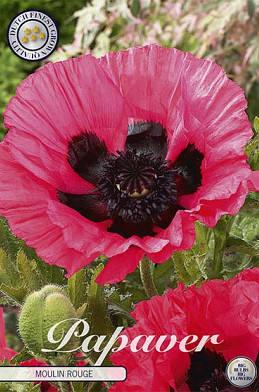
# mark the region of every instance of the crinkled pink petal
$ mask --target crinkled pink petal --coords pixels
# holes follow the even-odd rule
[[[166,48],[155,45],[147,45],[149,46],[131,48],[126,51],[122,51],[115,53],[109,53],[105,56],[99,59],[101,65],[118,88],[128,104],[130,109],[130,117],[142,120],[160,122],[165,126],[167,125],[168,108],[177,106],[178,101],[180,97],[181,85],[181,76],[186,59],[194,57],[190,54],[178,50]]]
[[[117,359],[120,367],[123,363],[125,367],[129,369],[129,372],[132,368],[139,369],[135,374],[131,371],[130,382],[128,384],[127,380],[123,382],[118,382],[113,385],[109,390],[109,392],[161,392],[170,392],[170,387],[168,383],[164,382],[158,372],[154,367],[152,357],[143,361],[142,357],[136,353],[135,358],[131,355],[127,355],[129,354],[123,352],[124,356],[120,356],[121,360]]]
[[[82,193],[93,188],[74,172],[67,161],[68,141],[83,131],[94,132],[101,140],[105,140],[108,150],[114,152],[118,149],[124,149],[128,123],[124,101],[117,89],[99,64],[97,60],[90,55],[86,55],[79,58],[57,63],[50,63],[23,81],[17,89],[16,97],[12,98],[5,112],[5,126],[13,131],[7,135],[5,140],[12,146],[11,151],[13,157],[35,175],[51,184],[60,190],[72,193]]]
[[[194,223],[198,219],[198,215],[187,210],[188,211],[179,210],[173,220],[167,229],[160,231],[156,238],[169,238],[169,243],[165,246],[158,252],[147,252],[148,257],[155,263],[160,263],[164,262],[169,259],[174,251],[178,251],[187,250],[191,248],[195,240],[196,236]]]
[[[246,184],[241,184],[237,191],[232,195],[225,199],[215,200],[206,200],[206,202],[202,203],[197,213],[197,217],[199,221],[210,227],[214,227],[218,221],[224,214],[235,215],[240,209],[243,205],[248,191]]]
[[[191,213],[193,211],[185,210],[179,210],[176,214],[169,227],[159,233],[158,238],[168,238],[171,244],[174,248],[174,250],[184,250],[190,248],[193,244],[196,236],[195,231],[194,224],[197,219],[196,215]]]
[[[111,257],[107,264],[103,270],[98,276],[95,281],[100,284],[110,283],[110,284],[119,282],[124,280],[127,274],[134,272],[138,265],[144,254],[143,250],[132,246],[124,253]]]
[[[244,146],[253,135],[251,125],[245,112],[247,106],[247,102],[244,96],[244,91],[235,83],[228,79],[223,69],[214,62],[193,58],[186,61],[182,75],[182,96],[185,105],[184,118],[185,126],[193,136],[193,141],[195,141],[201,136],[191,132],[192,123],[194,118],[202,125],[202,134],[206,141],[206,145],[219,150],[218,153],[214,158],[217,162],[219,156],[223,153],[231,152],[237,155],[243,154],[243,150]]]
[[[247,180],[249,189],[251,191],[258,191],[259,189],[259,171],[252,171],[250,174],[250,175]]]
[[[85,218],[76,211],[70,208],[65,205],[61,205],[58,201],[52,200],[49,203],[47,212],[50,220],[61,228],[65,239],[69,247],[73,248],[78,251],[89,255],[98,252],[105,255],[107,257],[112,257],[116,255],[122,254],[128,250],[132,246],[139,247],[147,252],[154,251],[160,252],[169,241],[166,239],[147,236],[142,239],[136,236],[126,239],[116,233],[111,233],[107,232],[107,228],[112,224],[110,220],[99,223],[93,222]],[[75,236],[77,236],[77,241],[75,241]],[[99,241],[101,237],[103,241]]]
[[[214,200],[216,205],[218,200],[225,199],[232,196],[237,191],[240,186],[251,174],[251,170],[246,161],[246,156],[242,159],[236,157],[232,160],[230,155],[228,159],[225,159],[220,162],[220,166],[217,164],[210,165],[206,156],[202,165],[202,184],[195,193],[196,194],[182,196],[180,199],[180,204],[189,209],[194,209],[201,205]],[[249,189],[244,189],[246,195]],[[227,209],[227,202],[226,207]]]
[[[223,342],[218,346],[210,346],[220,353],[221,351],[228,362],[233,357],[242,355],[247,356],[255,361],[258,353],[259,336],[255,334],[253,328],[250,328],[250,317],[252,313],[255,318],[254,312],[257,308],[258,295],[255,294],[258,289],[258,283],[250,282],[249,285],[245,282],[239,282],[234,284],[231,289],[226,283],[221,285],[218,283],[210,286],[206,285],[200,291],[193,293],[192,299],[187,302],[186,306],[191,315],[190,318],[190,327],[189,331],[200,336],[207,334],[211,335],[218,334]],[[259,320],[259,313],[257,313],[257,324]]]
[[[14,234],[24,239],[28,245],[34,247],[40,257],[50,264],[55,264],[74,272],[85,265],[85,255],[67,246],[60,228],[52,223],[47,215],[47,210],[48,204],[51,199],[56,199],[56,191],[51,187],[38,178],[34,176],[20,165],[14,162],[6,145],[3,142],[1,146],[0,174],[1,198],[0,209],[0,213],[8,219],[11,228]],[[10,187],[10,178],[15,179],[16,188],[15,191]],[[19,201],[19,206],[17,206],[17,197]]]
[[[207,345],[217,351],[223,353],[227,361],[236,356],[245,355],[255,361],[258,353],[259,333],[259,329],[254,327],[257,321],[257,327],[259,320],[258,296],[259,292],[259,269],[255,268],[241,273],[229,281],[215,280],[203,283],[201,287],[197,289],[193,286],[188,288],[186,291],[170,290],[167,294],[173,303],[184,309],[188,316],[189,323],[188,328],[188,333],[200,336],[218,334],[223,343],[217,346]]]

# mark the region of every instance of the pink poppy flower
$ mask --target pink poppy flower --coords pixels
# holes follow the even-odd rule
[[[155,350],[134,352],[128,347],[110,356],[111,361],[118,366],[125,366],[127,370],[127,377],[126,381],[114,384],[108,391],[113,392],[217,392],[236,392],[237,388],[231,385],[224,376],[227,363],[232,359],[238,356],[245,356],[259,364],[259,269],[255,268],[241,273],[230,281],[214,280],[203,283],[200,288],[190,287],[186,289],[180,283],[177,289],[168,291],[164,296],[156,296],[147,301],[137,304],[132,316],[137,322],[134,326],[123,331],[123,335],[127,335],[130,343],[137,335],[153,335],[157,338],[162,335],[176,335],[178,342],[190,335],[196,335],[199,339],[192,344],[187,344],[185,348],[191,352],[183,352],[177,345],[167,352],[159,352]],[[201,351],[193,352],[194,349],[205,335],[220,335],[217,339],[218,344],[213,344],[209,340]],[[251,386],[241,389],[247,392],[258,391],[259,385],[259,376]],[[163,350],[167,347],[167,343],[161,349]]]
[[[223,214],[236,214],[243,204],[249,190],[259,189],[259,175],[250,169],[242,148],[253,135],[245,110],[247,104],[242,89],[227,78],[223,70],[213,62],[197,59],[190,54],[176,50],[150,45],[108,54],[98,60],[89,55],[53,64],[48,64],[21,83],[5,112],[5,126],[10,130],[1,146],[0,177],[0,213],[7,218],[14,233],[25,240],[45,261],[65,268],[70,276],[103,253],[110,260],[96,281],[101,284],[122,281],[128,273],[134,271],[144,254],[148,255],[153,262],[165,262],[176,251],[190,249],[195,239],[194,223],[196,219],[212,228]]]

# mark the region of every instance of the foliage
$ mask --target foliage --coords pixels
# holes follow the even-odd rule
[[[44,11],[50,15],[55,20],[59,27],[60,37],[60,44],[66,43],[70,41],[74,31],[75,25],[73,21],[70,17],[75,11],[85,6],[86,1],[82,0],[65,1],[59,0],[1,0],[0,27],[1,25],[1,42],[5,42],[7,28],[12,18],[22,11],[29,9],[38,9]]]
[[[10,49],[4,43],[0,43],[0,83],[1,87],[0,94],[0,119],[2,125],[3,119],[3,112],[6,106],[10,99],[14,94],[15,90],[17,86],[27,75],[27,74],[33,70],[34,65],[24,61],[13,55]],[[0,140],[2,140],[6,131],[1,126],[0,131]]]

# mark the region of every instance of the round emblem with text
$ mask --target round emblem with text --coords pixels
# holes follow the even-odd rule
[[[7,32],[7,39],[10,47],[14,54],[22,59],[30,61],[38,61],[50,56],[55,49],[58,43],[59,34],[58,33],[58,29],[55,22],[49,15],[42,11],[36,10],[26,10],[17,15],[10,23]]]
[[[241,388],[246,387],[252,384],[255,380],[257,376],[257,369],[255,363],[250,359],[246,357],[236,357],[229,362],[226,369],[226,377],[231,384],[237,387]]]

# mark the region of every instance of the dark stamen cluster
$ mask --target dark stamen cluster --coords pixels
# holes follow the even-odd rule
[[[77,174],[95,187],[95,191],[82,194],[65,193],[57,189],[57,196],[60,202],[75,210],[87,219],[96,222],[103,222],[109,220],[107,230],[128,238],[134,235],[141,237],[156,235],[158,228],[165,229],[169,226],[176,213],[184,208],[178,204],[182,195],[194,193],[202,183],[201,165],[204,155],[196,149],[195,145],[190,144],[182,151],[174,162],[166,161],[168,142],[167,132],[160,123],[140,121],[129,126],[125,146],[125,152],[117,151],[117,155],[111,154],[106,145],[94,132],[85,131],[74,137],[68,143],[68,163]]]
[[[154,182],[156,178],[156,173],[154,168],[150,159],[152,154],[142,156],[142,158],[135,154],[129,152],[125,154],[119,151],[117,152],[122,159],[115,159],[114,163],[114,167],[116,174],[116,185],[119,190],[125,193],[130,197],[141,198],[141,194],[146,190],[149,191],[152,189]]]
[[[138,155],[135,151],[128,151],[125,153],[118,151],[118,156],[113,156],[109,158],[104,166],[103,175],[98,184],[98,190],[101,192],[100,197],[105,202],[108,213],[111,218],[121,218],[126,222],[140,223],[147,222],[155,222],[163,211],[167,210],[170,204],[176,202],[177,194],[174,180],[175,170],[167,166],[167,161],[159,157],[154,157],[151,153]]]

